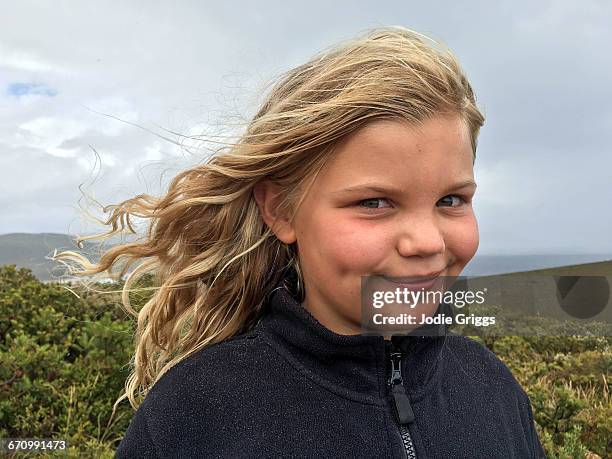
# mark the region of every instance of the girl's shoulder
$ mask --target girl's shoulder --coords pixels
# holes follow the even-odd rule
[[[480,342],[470,337],[459,335],[450,335],[446,337],[445,347],[448,351],[450,358],[455,364],[455,369],[461,371],[467,376],[475,382],[485,385],[517,392],[522,396],[526,396],[525,392],[514,376],[508,365],[486,346]]]
[[[232,400],[237,391],[246,384],[244,377],[249,375],[249,363],[254,361],[257,353],[255,344],[258,340],[256,334],[245,334],[236,336],[200,349],[177,363],[164,372],[149,390],[138,408],[118,449],[115,457],[166,457],[159,452],[171,450],[187,431],[195,426],[202,432],[213,432],[227,407],[226,400]]]
[[[168,369],[151,388],[147,397],[159,394],[166,398],[169,391],[175,394],[188,393],[188,388],[208,386],[212,388],[217,385],[224,385],[232,373],[237,373],[236,368],[244,369],[254,361],[254,355],[261,351],[256,349],[259,343],[258,334],[250,332],[232,337],[197,350]]]

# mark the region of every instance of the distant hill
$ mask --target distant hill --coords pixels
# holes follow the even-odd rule
[[[612,253],[592,254],[541,254],[519,255],[488,255],[477,253],[475,257],[471,260],[460,275],[467,276],[475,276],[501,274],[520,272],[530,272],[535,270],[560,269],[566,267],[580,266],[580,269],[584,269],[588,270],[592,268],[598,270],[600,266],[592,266],[590,265],[612,260]],[[544,272],[534,273],[535,274],[549,274]],[[581,274],[589,275],[585,272]],[[592,275],[597,275],[597,273],[592,273]]]
[[[578,255],[568,255],[564,256],[558,255],[553,258],[547,258],[547,255],[540,255],[540,260],[537,262],[537,257],[530,255],[522,263],[518,263],[514,260],[504,260],[504,258],[520,258],[520,256],[512,255],[513,256],[499,257],[501,260],[496,264],[491,263],[479,265],[477,269],[472,269],[472,272],[463,271],[460,275],[477,277],[484,276],[509,276],[518,275],[522,276],[526,274],[564,276],[612,276],[612,257],[608,256],[609,259],[601,261],[594,261],[590,263],[571,263],[573,258],[579,259],[589,257],[586,255],[582,256]],[[603,257],[596,257],[592,254],[590,258],[605,258]],[[506,269],[501,269],[504,264]]]
[[[564,266],[553,268],[546,268],[526,271],[520,274],[550,275],[567,276],[603,276],[605,277],[612,276],[612,260],[579,264],[577,265]]]
[[[99,261],[98,250],[99,242],[84,242],[84,249],[79,249],[74,241],[75,237],[66,234],[52,233],[13,233],[0,235],[0,265],[14,264],[20,267],[31,269],[35,276],[42,281],[47,281],[56,279],[66,271],[62,265],[45,258],[52,256],[55,249],[59,251],[74,250],[88,255],[91,261]],[[113,246],[111,242],[106,242],[105,247]]]

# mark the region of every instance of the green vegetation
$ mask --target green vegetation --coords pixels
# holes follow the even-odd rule
[[[69,446],[68,457],[111,457],[129,424],[133,411],[127,400],[120,405],[111,421],[112,405],[120,395],[129,370],[128,364],[131,355],[134,325],[128,315],[120,308],[118,294],[81,293],[81,299],[60,284],[39,282],[28,269],[16,269],[14,265],[0,267],[0,389],[0,438],[29,438],[66,439]],[[98,290],[117,290],[120,285],[95,285]]]
[[[112,457],[130,421],[133,411],[127,400],[123,401],[111,421],[112,406],[120,394],[129,371],[128,363],[131,356],[134,322],[121,310],[118,293],[80,292],[80,299],[61,284],[39,282],[29,270],[9,265],[0,268],[0,414],[0,438],[43,438],[68,440],[69,450],[61,454],[38,453],[35,457]],[[549,457],[612,457],[610,442],[612,436],[612,407],[610,400],[612,357],[610,337],[550,336],[516,337],[485,336],[477,338],[505,361],[530,396],[540,437]],[[146,300],[144,294],[133,294],[132,300],[137,310]],[[120,290],[121,284],[95,285],[101,291]]]
[[[589,453],[594,453],[602,457],[610,457],[612,453],[610,442],[612,435],[612,406],[610,398],[610,389],[612,366],[611,337],[563,336],[504,336],[498,337],[473,338],[482,342],[506,363],[527,393],[531,401],[538,433],[548,456],[562,458],[597,457]]]

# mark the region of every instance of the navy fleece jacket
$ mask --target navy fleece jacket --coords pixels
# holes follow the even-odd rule
[[[504,363],[481,344],[463,336],[394,336],[391,342],[375,335],[339,335],[324,327],[283,287],[273,289],[260,321],[253,330],[203,349],[173,367],[153,386],[136,412],[116,453],[116,458],[283,457],[483,458],[534,458],[545,457],[536,433],[529,399]]]

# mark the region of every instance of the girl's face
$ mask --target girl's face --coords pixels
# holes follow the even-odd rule
[[[466,124],[457,116],[431,118],[418,127],[401,121],[380,120],[372,122],[345,139],[319,174],[298,209],[294,222],[276,233],[286,243],[297,241],[298,255],[306,293],[303,305],[316,319],[329,329],[339,334],[361,334],[361,276],[374,275],[397,276],[424,276],[440,272],[440,276],[458,276],[476,252],[479,242],[478,228],[471,201],[475,191],[471,144]]]

